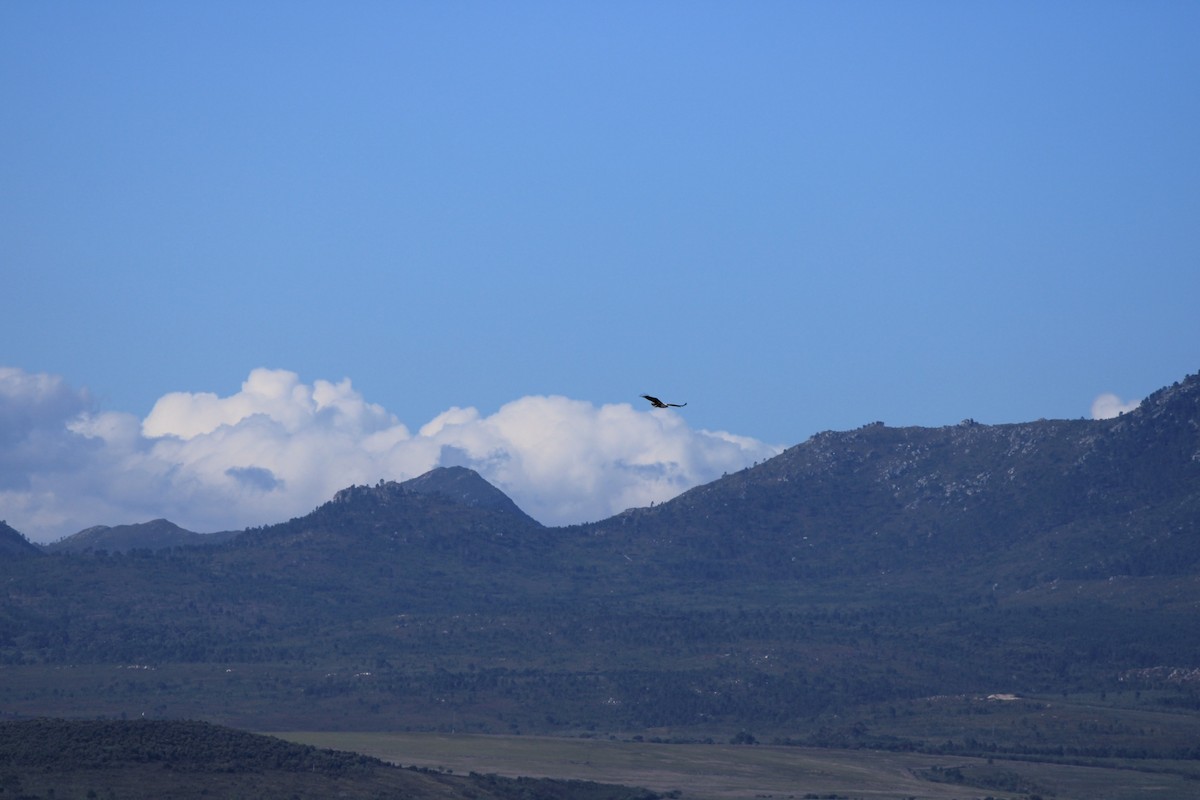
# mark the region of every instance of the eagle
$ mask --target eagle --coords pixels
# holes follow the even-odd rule
[[[645,394],[640,396],[648,401],[656,408],[681,407],[686,406],[688,403],[681,404],[665,403],[658,398],[647,394]]]

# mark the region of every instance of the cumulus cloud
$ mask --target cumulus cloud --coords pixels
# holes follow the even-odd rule
[[[51,468],[63,457],[60,435],[62,419],[74,417],[91,407],[91,402],[86,393],[74,390],[59,377],[42,374],[31,374],[14,368],[0,368],[0,490],[16,487],[29,487],[34,471]]]
[[[175,392],[160,398],[142,424],[142,432],[151,439],[169,436],[189,440],[227,426],[234,426],[256,415],[271,419],[290,433],[311,427],[315,417],[322,417],[335,427],[356,430],[374,430],[396,426],[397,420],[378,405],[366,403],[353,389],[348,379],[335,384],[322,380],[316,380],[311,387],[301,383],[297,374],[283,370],[255,369],[242,385],[241,391],[223,399],[214,394]]]
[[[1140,404],[1141,400],[1122,401],[1117,395],[1110,393],[1104,393],[1095,398],[1091,407],[1091,417],[1096,420],[1113,418],[1137,408]]]
[[[161,397],[144,419],[120,412],[96,410],[86,391],[74,389],[57,377],[3,368],[0,379],[0,517],[35,540],[48,541],[96,524],[122,524],[164,516],[191,530],[214,531],[276,522],[307,512],[350,484],[413,478],[437,466],[466,466],[476,470],[535,518],[551,526],[600,519],[628,508],[666,500],[689,488],[778,453],[777,447],[731,433],[691,429],[680,414],[647,411],[624,403],[601,405],[560,396],[528,396],[514,400],[487,417],[474,408],[450,408],[418,428],[415,434],[389,411],[362,398],[349,381],[304,383],[293,371],[256,369],[233,395],[176,392]]]

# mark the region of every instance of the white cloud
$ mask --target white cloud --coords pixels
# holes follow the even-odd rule
[[[95,411],[87,393],[68,386],[61,378],[3,368],[0,375],[0,517],[35,540],[48,541],[95,524],[118,524],[165,517],[191,530],[209,531],[272,523],[307,512],[350,484],[413,478],[437,466],[462,465],[477,470],[537,520],[554,525],[601,519],[627,508],[666,500],[689,488],[778,453],[780,448],[733,434],[690,429],[679,413],[644,410],[624,403],[599,406],[560,396],[529,396],[512,401],[487,417],[474,408],[450,408],[413,433],[381,406],[366,402],[347,380],[306,384],[288,370],[255,369],[235,395],[176,392],[162,397],[143,421],[127,413]]]
[[[1141,400],[1123,401],[1116,395],[1111,393],[1104,393],[1095,398],[1091,407],[1091,417],[1096,420],[1113,418],[1136,409],[1140,404]]]
[[[314,416],[324,416],[335,427],[353,430],[375,430],[396,425],[398,421],[377,405],[365,403],[353,389],[348,379],[336,384],[317,379],[312,387],[300,383],[298,374],[284,370],[255,369],[251,372],[239,393],[223,399],[211,393],[171,393],[159,399],[142,425],[143,434],[152,438],[167,436],[188,439],[213,432],[223,426],[233,426],[255,415],[262,415],[284,426],[287,431],[294,432],[310,426]]]

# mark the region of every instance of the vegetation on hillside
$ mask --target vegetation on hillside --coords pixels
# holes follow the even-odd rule
[[[45,798],[81,797],[129,800],[196,797],[287,798],[369,798],[392,797],[488,800],[656,800],[657,794],[643,790],[592,782],[505,778],[489,775],[457,776],[427,769],[402,769],[368,756],[317,748],[195,721],[68,721],[55,718],[0,722],[0,797]]]

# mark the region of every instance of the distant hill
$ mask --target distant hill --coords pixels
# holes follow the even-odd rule
[[[538,523],[518,508],[513,501],[473,471],[462,467],[436,468],[414,479],[402,482],[381,482],[375,486],[352,486],[338,492],[330,502],[336,506],[348,506],[358,502],[388,503],[406,495],[431,495],[441,497],[453,504],[506,514],[521,524],[540,527]],[[62,553],[83,553],[103,551],[121,553],[137,550],[159,551],[175,547],[213,545],[224,543],[238,536],[242,531],[232,531],[204,534],[188,531],[165,519],[156,519],[149,522],[114,526],[97,525],[44,546],[46,551]],[[0,529],[0,548],[6,541]],[[13,534],[23,539],[20,534],[10,528]]]
[[[486,508],[505,512],[532,524],[539,524],[519,509],[513,501],[471,469],[460,467],[437,468],[416,478],[403,482],[400,486],[407,491],[425,494],[437,494],[451,499],[458,503],[471,507]]]
[[[9,526],[6,522],[0,520],[0,559],[12,560],[41,555],[41,550],[17,531]]]
[[[559,583],[555,577],[545,573],[546,559],[564,541],[554,531],[536,522],[475,472],[462,468],[439,468],[410,481],[348,487],[310,513],[284,523],[248,530],[234,541],[232,548],[216,557],[230,569],[251,570],[263,575],[286,571],[292,584],[310,581],[323,587],[342,587],[366,603],[405,601],[420,609],[471,607],[488,595],[488,603],[522,603]],[[381,584],[365,579],[366,572],[385,582]]]
[[[126,552],[136,549],[155,551],[174,547],[219,544],[236,536],[238,532],[227,532],[204,534],[188,531],[165,519],[157,519],[144,523],[109,526],[100,525],[91,527],[46,546],[46,550],[53,552],[85,553],[103,550],[111,552]]]
[[[156,800],[160,798],[251,797],[268,800],[401,797],[418,800],[656,800],[659,796],[648,791],[592,782],[505,778],[481,775],[457,776],[429,770],[404,769],[367,756],[316,748],[194,721],[114,721],[35,719],[0,723],[0,793],[20,797],[119,797],[125,800]]]
[[[728,740],[746,732],[792,742],[1035,755],[1097,753],[1190,758],[1200,734],[1200,626],[1200,374],[1148,396],[1138,409],[1112,420],[1047,420],[1007,425],[959,424],[938,428],[867,426],[854,431],[821,433],[765,462],[686,492],[672,501],[586,525],[546,529],[469,469],[439,469],[411,481],[349,487],[305,516],[246,532],[216,547],[71,553],[0,563],[0,709],[22,714],[115,714],[193,717],[260,730],[340,729],[611,734],[634,731],[667,739]],[[1079,710],[1053,723],[1038,710],[1049,701]],[[990,697],[1042,698],[992,704]]]

